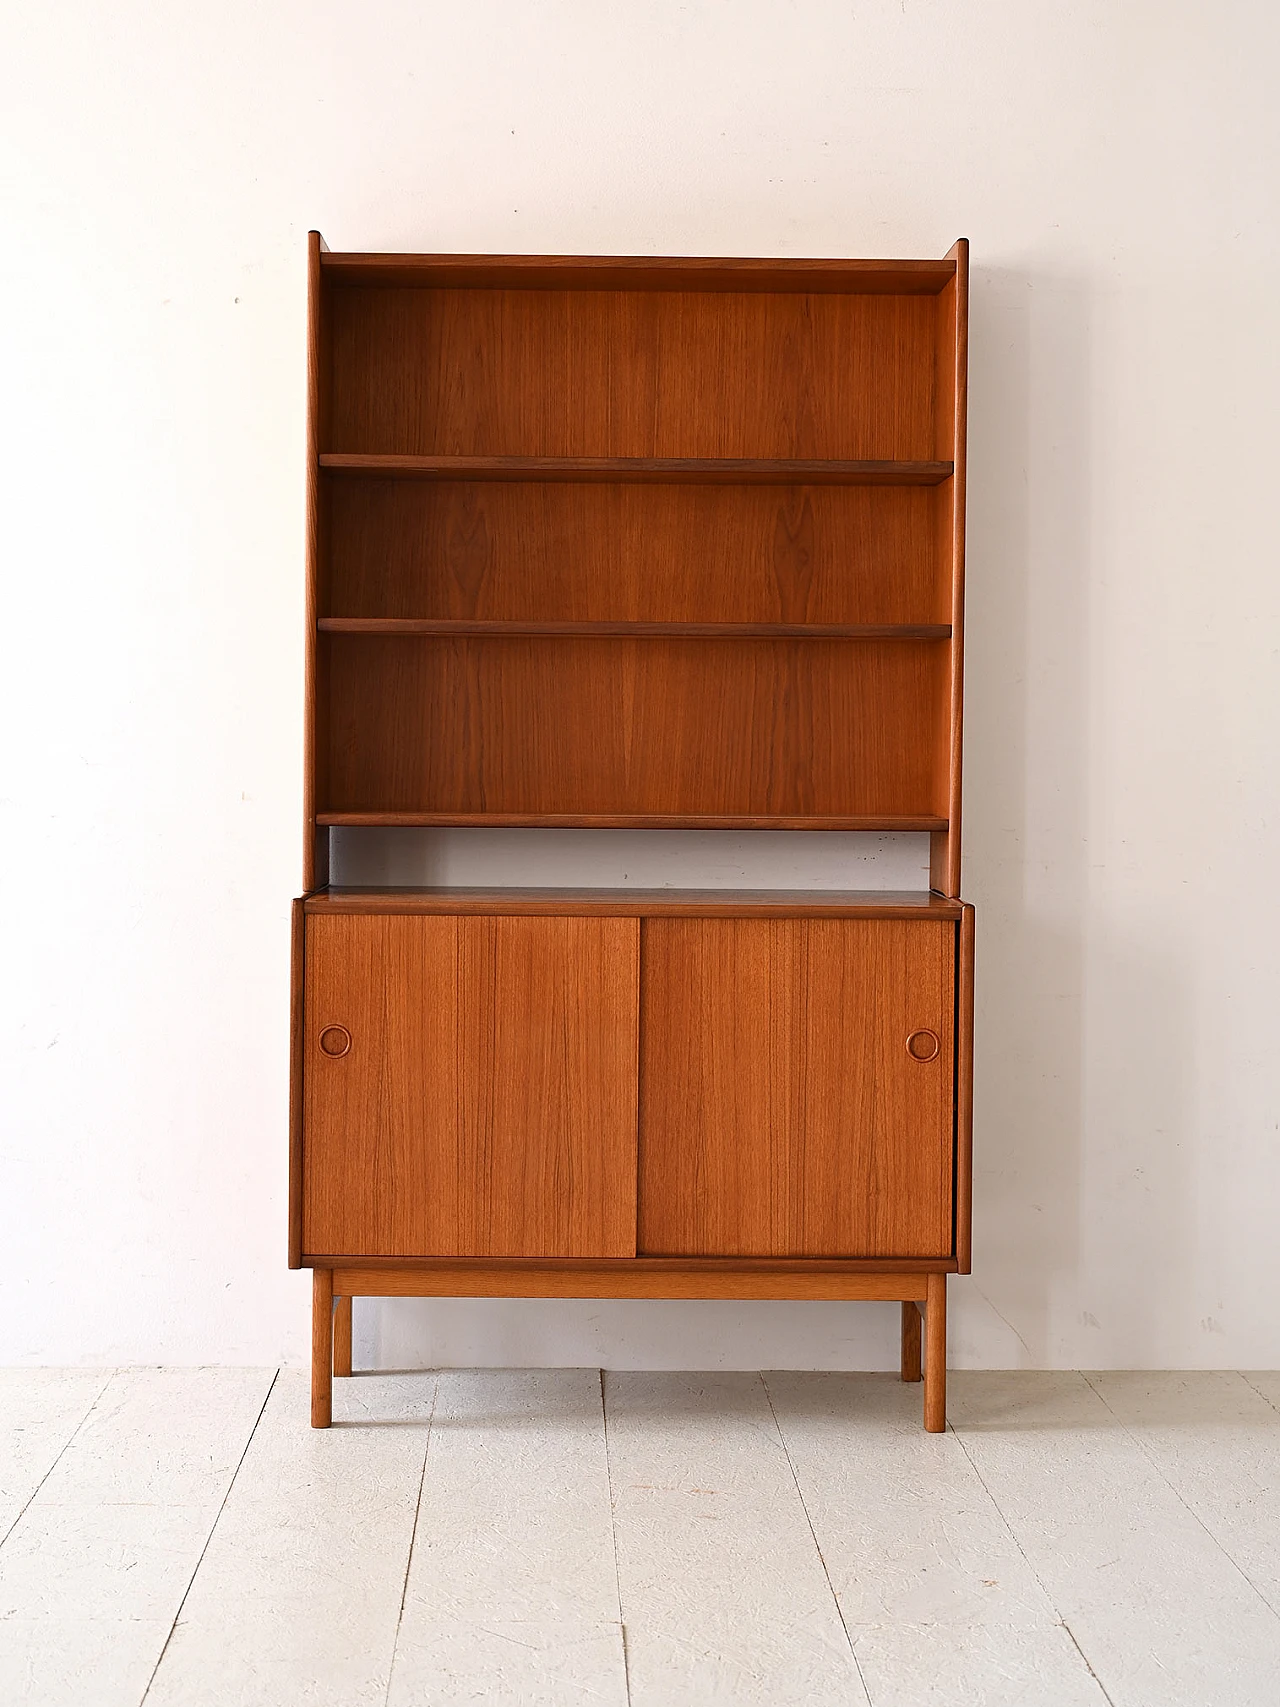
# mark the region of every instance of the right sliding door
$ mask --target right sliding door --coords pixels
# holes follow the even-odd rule
[[[645,1255],[944,1258],[953,1251],[953,1104],[955,1000],[955,925],[945,920],[649,917],[642,923],[639,1252]]]

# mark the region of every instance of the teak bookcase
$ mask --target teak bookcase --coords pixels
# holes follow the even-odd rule
[[[932,262],[689,260],[333,254],[310,236],[305,891],[294,912],[290,1264],[314,1269],[313,1424],[330,1423],[332,1372],[349,1373],[354,1295],[901,1300],[903,1378],[924,1379],[925,1427],[944,1428],[946,1275],[969,1270],[973,911],[959,900],[967,244]],[[330,888],[330,827],[378,825],[714,827],[928,831],[932,888],[915,893]]]

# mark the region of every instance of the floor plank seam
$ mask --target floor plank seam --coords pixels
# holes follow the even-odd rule
[[[1273,1616],[1280,1619],[1280,1611],[1267,1597],[1185,1498],[1177,1487],[1165,1473],[1139,1436],[1124,1422],[1109,1404],[1105,1396],[1085,1372],[1081,1371],[1083,1378],[1122,1430],[1138,1449],[1146,1461],[1200,1528]]]
[[[263,1416],[280,1373],[279,1366],[274,1371],[260,1407],[249,1430],[242,1450],[225,1490],[171,1622],[164,1641],[139,1702],[139,1707],[144,1707],[168,1650],[197,1576]]]
[[[1108,1707],[1115,1707],[1114,1701],[1102,1680],[1098,1675],[1068,1622],[1059,1615],[1061,1626],[1074,1646],[1089,1674],[1096,1684]]]
[[[1032,1579],[1038,1586],[1055,1619],[1068,1636],[1109,1707],[1116,1707],[1104,1682],[1095,1669],[1090,1658],[1077,1639],[1055,1598],[1024,1548],[1017,1534],[965,1444],[962,1432],[948,1421],[947,1432],[954,1438],[1024,1563]]]
[[[1268,1404],[1274,1410],[1280,1413],[1280,1408],[1269,1395],[1255,1385],[1244,1371],[1234,1371],[1245,1382],[1247,1386]]]
[[[785,1436],[780,1423],[765,1374],[760,1371],[759,1376],[798,1497],[829,1591],[844,1633],[852,1661],[868,1706],[874,1705],[839,1598],[834,1588]]]
[[[37,1497],[42,1488],[78,1435],[96,1408],[106,1390],[119,1373],[118,1368],[105,1372],[102,1384],[27,1499],[0,1538],[2,1548]]]
[[[604,1447],[611,1536],[615,1570],[615,1591],[624,1662],[624,1684],[626,1695],[627,1707],[631,1707],[631,1693],[626,1622],[623,1615],[620,1566],[616,1517],[616,1508],[609,1445],[608,1415],[605,1391],[605,1370],[598,1370]]]
[[[408,1547],[401,1595],[388,1670],[384,1707],[389,1707],[411,1572],[420,1518],[426,1472],[434,1429],[434,1412],[439,1396],[440,1378],[437,1370],[427,1421],[427,1433],[424,1445],[421,1471],[413,1524]]]

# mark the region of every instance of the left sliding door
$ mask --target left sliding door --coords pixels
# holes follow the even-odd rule
[[[304,1248],[308,1259],[328,1256],[629,1257],[635,1255],[639,980],[639,921],[561,917],[314,914],[306,918],[303,1077]]]

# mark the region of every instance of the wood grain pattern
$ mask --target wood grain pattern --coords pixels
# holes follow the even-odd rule
[[[330,1426],[332,1410],[333,1346],[333,1269],[317,1266],[313,1271],[312,1304],[311,1427],[326,1428]]]
[[[311,915],[307,923],[306,1243],[309,1250],[368,1255],[624,1256],[634,1254],[638,925],[625,919],[416,916],[355,917]],[[326,1025],[345,1025],[354,1039],[349,1054],[330,1059],[315,1042]]]
[[[333,1322],[333,1374],[339,1377],[349,1377],[352,1373],[352,1350],[353,1328],[352,1298],[348,1295],[335,1298]]]
[[[842,917],[889,919],[960,919],[963,905],[927,891],[715,890],[584,888],[438,888],[331,888],[312,896],[302,904],[308,913],[371,914],[375,913],[522,914],[629,917],[659,916]]]
[[[886,294],[937,294],[955,276],[953,258],[888,261],[858,259],[550,256],[431,255],[346,252],[323,256],[326,281],[340,285],[420,287],[624,290],[819,292]]]
[[[945,1273],[970,1267],[973,914],[959,899],[968,244],[935,263],[616,258],[328,255],[315,235],[309,253],[306,890],[295,920],[295,987],[307,1000],[292,1073],[290,1259],[341,1272],[351,1292],[515,1296],[890,1297],[915,1301],[903,1325],[903,1374],[922,1363],[916,1302],[924,1304],[925,1425],[945,1427]],[[490,891],[334,892],[324,886],[329,825],[443,824],[928,830],[932,897]],[[352,1052],[332,1059],[313,1044],[325,1023],[352,1029]],[[937,1060],[912,1061],[904,1039],[924,1027],[943,1039]],[[345,1362],[349,1302],[329,1322],[328,1364]]]
[[[459,1188],[458,1136],[459,1076],[457,929],[454,919],[307,919],[305,1224],[307,1249],[343,1253],[355,1249],[393,1253],[431,1250],[433,1209],[448,1222]],[[317,1044],[323,1027],[344,1024],[354,1039],[348,1056],[327,1058]]]
[[[304,1018],[303,1013],[305,921],[303,900],[294,899],[291,909],[290,1039],[288,1233],[288,1265],[292,1270],[301,1266],[303,1246],[304,1048]]]
[[[927,1297],[924,1326],[925,1335],[924,1404],[924,1427],[927,1432],[944,1432],[946,1427],[946,1342],[947,1278],[945,1274],[934,1273],[927,1276]]]
[[[967,1274],[971,1271],[972,1206],[973,1080],[975,919],[974,908],[967,904],[963,907],[958,936],[955,1115],[956,1137],[955,1249],[959,1272]]]
[[[332,293],[333,385],[328,452],[419,455],[930,460],[933,456],[936,314],[931,296],[488,289],[350,288]]]
[[[966,540],[969,245],[967,239],[959,239],[951,253],[956,265],[950,326],[954,362],[952,451],[955,469],[950,485],[951,552],[949,562],[952,604],[950,762],[947,893],[958,897],[961,891],[964,624],[965,618],[965,546]]]
[[[557,1267],[544,1264],[443,1263],[379,1267],[347,1266],[335,1270],[335,1284],[353,1296],[711,1299],[881,1300],[924,1299],[929,1279],[924,1271],[887,1271],[835,1266],[720,1265],[704,1262],[669,1264],[638,1261],[630,1263]]]
[[[916,1302],[903,1302],[901,1314],[901,1346],[900,1367],[901,1379],[905,1382],[916,1382],[922,1379],[921,1348],[921,1318]]]
[[[564,621],[832,624],[951,624],[951,597],[939,544],[939,489],[904,486],[779,486],[433,482],[344,477],[327,482],[333,561],[328,616]]]
[[[950,896],[959,896],[961,883],[961,832],[967,432],[968,301],[968,242],[961,238],[949,253],[956,266],[955,278],[939,297],[937,446],[953,460],[954,474],[941,493],[935,514],[939,525],[938,557],[950,589],[951,641],[947,713],[938,734],[943,749],[937,765],[948,774],[947,831],[931,838],[931,885]]]
[[[330,824],[364,822],[930,829],[934,885],[957,892],[959,646],[942,640],[960,596],[956,573],[963,521],[963,334],[967,252],[963,243],[941,264],[648,261],[636,258],[323,257],[317,242],[322,370],[332,387],[314,386],[323,486],[320,618],[537,624],[548,645],[497,655],[476,645],[407,661],[350,651],[357,638],[333,635],[316,650],[312,777],[321,843]],[[561,622],[693,623],[707,644],[729,623],[781,628],[772,664],[739,648],[712,667],[671,638],[647,661],[606,653],[593,679],[545,628]],[[868,635],[847,669],[870,679],[839,692],[840,659],[798,661],[788,646],[817,627],[937,634],[937,648],[888,672]],[[688,731],[727,706],[716,669],[733,676],[733,751],[710,751],[713,778],[746,799],[701,802],[707,752],[690,753]],[[547,676],[561,684],[561,738],[537,725]],[[794,484],[891,478],[942,482],[935,487]],[[618,704],[603,706],[607,741],[593,748],[598,715],[616,677]],[[785,708],[775,739],[762,712],[765,698]],[[424,725],[448,751],[421,754]],[[566,778],[575,751],[588,755],[585,773]],[[343,775],[321,774],[338,756]]]
[[[326,604],[327,590],[321,585],[324,556],[323,515],[318,459],[327,424],[327,326],[323,312],[321,262],[325,246],[318,232],[308,235],[306,470],[303,829],[303,887],[304,893],[328,881],[328,832],[316,829],[315,816],[316,794],[324,790],[323,773],[327,703],[326,685],[318,679],[316,617]]]
[[[423,1269],[467,1274],[476,1269],[497,1274],[504,1271],[572,1274],[637,1272],[679,1275],[699,1273],[748,1274],[864,1274],[907,1276],[914,1282],[929,1272],[956,1273],[954,1257],[934,1258],[697,1258],[640,1256],[618,1259],[570,1258],[482,1258],[392,1257],[364,1254],[354,1257],[308,1252],[307,1264],[342,1269],[413,1271]],[[924,1289],[920,1282],[920,1306],[923,1311]]]
[[[657,919],[643,925],[641,1127],[638,1249],[645,1254],[702,1255],[944,1256],[952,1250],[952,1021],[954,1001],[954,925],[922,921]],[[931,1027],[943,1041],[937,1060],[920,1064],[907,1054],[906,1037],[918,1027]]]
[[[328,635],[332,730],[325,813],[379,811],[461,814],[828,817],[917,816],[939,813],[947,778],[935,774],[930,731],[937,725],[946,690],[947,655],[944,643],[761,641],[456,639],[410,640]]]

